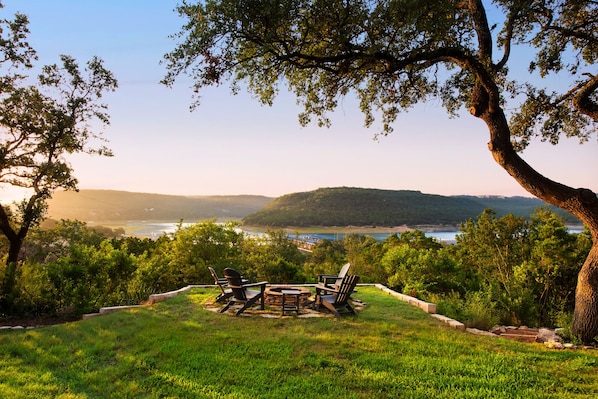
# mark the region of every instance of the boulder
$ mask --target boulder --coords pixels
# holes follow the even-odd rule
[[[536,342],[541,343],[555,342],[556,343],[562,343],[563,340],[561,336],[560,336],[553,330],[548,329],[544,328],[540,328],[536,336]]]

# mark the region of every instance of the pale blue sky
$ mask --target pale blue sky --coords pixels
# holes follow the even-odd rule
[[[529,195],[495,162],[487,149],[488,133],[482,122],[468,115],[450,120],[437,101],[431,101],[400,117],[395,125],[395,133],[378,141],[372,140],[378,128],[363,128],[363,118],[353,100],[347,98],[333,117],[333,126],[328,129],[311,125],[302,129],[297,120],[298,109],[293,98],[284,92],[272,107],[264,107],[244,93],[233,97],[227,87],[212,88],[203,93],[201,107],[189,113],[192,92],[187,79],[181,79],[172,90],[159,84],[166,70],[159,63],[164,53],[174,48],[176,42],[168,36],[177,32],[183,22],[173,10],[177,1],[153,0],[4,0],[5,9],[0,11],[6,18],[18,10],[30,17],[30,43],[38,52],[41,64],[57,63],[59,54],[70,54],[82,64],[94,55],[101,57],[120,82],[119,90],[105,97],[112,123],[103,132],[116,156],[111,158],[76,156],[71,159],[82,189],[109,189],[177,195],[221,195],[254,194],[276,196],[325,187],[345,186],[399,190],[406,189],[445,195]],[[574,187],[586,187],[598,192],[598,144],[595,139],[580,146],[577,141],[564,139],[557,147],[544,143],[535,143],[522,154],[528,162],[548,177]]]

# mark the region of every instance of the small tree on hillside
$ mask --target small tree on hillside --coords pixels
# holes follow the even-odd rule
[[[111,156],[110,151],[106,147],[92,148],[89,142],[101,138],[87,123],[94,119],[108,123],[105,105],[97,103],[105,91],[113,91],[118,85],[111,72],[104,68],[102,60],[93,57],[82,71],[75,60],[68,56],[61,56],[61,65],[43,66],[35,84],[29,85],[33,81],[23,74],[37,58],[34,51],[26,41],[28,20],[23,14],[17,14],[14,20],[0,19],[0,185],[8,185],[26,189],[29,197],[17,204],[0,206],[0,230],[9,242],[5,273],[0,294],[0,306],[10,307],[21,248],[30,229],[42,220],[46,207],[46,201],[56,189],[76,189],[77,181],[64,155],[75,153],[85,153]]]
[[[286,82],[305,109],[299,120],[305,124],[314,116],[320,125],[328,125],[327,112],[336,108],[339,98],[351,92],[358,96],[367,126],[372,124],[376,112],[380,112],[384,133],[388,133],[399,112],[433,96],[440,97],[447,111],[454,115],[464,107],[487,124],[490,135],[488,147],[496,161],[523,187],[532,194],[579,217],[591,230],[594,245],[579,275],[573,331],[585,342],[590,342],[598,333],[598,198],[592,190],[569,187],[548,179],[525,162],[518,153],[535,135],[556,144],[561,136],[578,136],[583,142],[596,133],[598,74],[594,68],[598,59],[598,6],[594,0],[534,0],[518,1],[444,0],[440,1],[292,0],[205,0],[197,4],[183,3],[177,11],[188,20],[180,34],[181,43],[166,57],[169,71],[163,82],[170,85],[179,74],[187,72],[194,78],[196,90],[231,79],[235,91],[241,81],[265,104],[271,104],[282,82]],[[512,48],[518,44],[536,53],[530,68],[543,77],[559,72],[559,87],[553,91],[534,87],[531,81],[518,82],[512,81],[507,66],[512,59]],[[502,27],[490,26],[487,16],[488,9],[502,18]],[[506,105],[511,109],[516,100],[521,100],[518,110],[507,114]],[[525,71],[519,71],[524,78],[531,75]]]

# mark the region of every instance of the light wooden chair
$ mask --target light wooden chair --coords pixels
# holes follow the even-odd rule
[[[360,277],[356,275],[346,275],[341,281],[337,288],[320,284],[315,286],[316,289],[315,304],[317,310],[322,305],[338,317],[344,314],[356,314],[349,302],[350,297],[354,290],[358,282]]]

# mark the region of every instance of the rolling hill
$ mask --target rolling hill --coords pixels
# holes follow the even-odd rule
[[[240,219],[262,208],[273,199],[265,196],[244,195],[232,196],[180,196],[142,193],[108,190],[80,190],[79,192],[67,191],[56,192],[48,202],[49,208],[48,217],[54,219],[75,219],[87,222],[91,221],[98,222],[128,220],[169,221],[177,221],[181,219],[192,221],[215,218],[230,219]]]
[[[242,219],[246,225],[279,227],[292,226],[376,226],[455,225],[478,216],[485,208],[491,208],[500,216],[511,213],[528,218],[538,207],[548,206],[545,202],[534,198],[510,197],[443,196],[406,190],[386,190],[344,187],[335,187],[285,195],[275,199],[270,197],[250,195],[224,196],[179,196],[108,190],[82,190],[78,192],[65,191],[55,192],[49,203],[48,217],[52,219],[75,219],[88,222],[149,221],[162,221],[175,222],[182,219],[189,222],[208,219]],[[550,208],[562,216],[570,223],[579,223],[573,216],[555,207]]]
[[[548,206],[545,202],[535,198],[515,197],[444,196],[422,193],[418,191],[366,189],[360,188],[339,187],[337,188],[322,188],[314,191],[291,194],[280,197],[267,204],[264,208],[244,218],[244,224],[259,226],[379,226],[420,225],[424,224],[439,225],[455,225],[478,216],[485,208],[491,208],[500,216],[511,213],[528,218],[539,207]],[[550,208],[573,223],[576,219],[571,215],[555,207]]]

